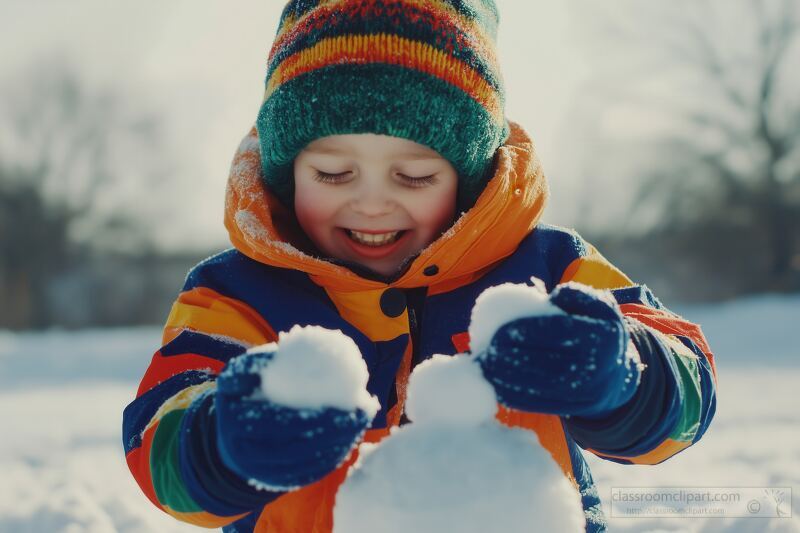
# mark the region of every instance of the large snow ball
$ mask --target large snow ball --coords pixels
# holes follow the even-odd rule
[[[542,284],[531,286],[523,284],[506,283],[485,289],[477,298],[472,310],[469,328],[470,345],[471,353],[480,354],[487,349],[494,334],[504,324],[523,317],[559,314],[566,314],[561,309],[551,302]]]
[[[375,415],[380,407],[377,398],[370,395],[366,388],[369,378],[368,369],[355,342],[339,330],[332,330],[317,326],[295,326],[288,332],[280,332],[277,346],[273,343],[254,348],[247,352],[262,351],[274,352],[272,359],[260,370],[261,380],[260,395],[276,403],[299,409],[318,409],[330,407],[346,410],[361,408],[371,416]]]
[[[361,444],[359,457],[337,494],[334,510],[334,533],[440,533],[447,530],[465,533],[484,533],[488,531],[511,533],[536,531],[583,532],[586,525],[579,493],[532,431],[504,427],[495,420],[496,401],[493,389],[483,378],[474,356],[437,356],[420,364],[409,380],[407,411],[413,423],[392,430],[391,435],[377,444]]]
[[[496,392],[483,376],[480,367],[473,358],[465,355],[452,356],[437,354],[431,358],[419,364],[414,370],[409,379],[406,412],[410,420],[418,424],[457,425],[475,425],[488,420],[493,420],[497,410]]]
[[[483,533],[494,531],[509,533],[529,533],[533,531],[568,533],[584,531],[585,521],[579,492],[565,476],[548,451],[541,447],[535,434],[527,430],[509,428],[496,424],[442,428],[429,425],[412,423],[397,430],[377,445],[362,445],[359,458],[338,491],[334,511],[334,533],[440,533],[446,531],[465,533]]]

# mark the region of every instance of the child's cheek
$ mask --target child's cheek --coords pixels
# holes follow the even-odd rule
[[[445,228],[451,224],[455,213],[456,206],[455,191],[449,192],[445,191],[441,194],[427,196],[421,195],[412,202],[408,204],[413,217],[418,226],[427,230],[432,233]]]
[[[338,200],[336,194],[321,187],[317,187],[313,186],[298,186],[295,195],[295,210],[299,221],[304,228],[308,226],[316,227],[327,224],[332,224],[334,216],[337,211]]]

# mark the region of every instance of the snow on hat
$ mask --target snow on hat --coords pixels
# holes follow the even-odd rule
[[[256,125],[260,141],[263,176],[268,186],[285,205],[292,206],[294,193],[293,162],[298,153],[313,140],[332,134],[373,133],[405,138],[430,147],[447,159],[459,173],[458,204],[461,209],[470,209],[492,176],[495,151],[506,141],[511,130],[505,117],[505,90],[495,49],[499,16],[494,0],[291,0],[283,10],[277,34],[269,54],[265,94]]]

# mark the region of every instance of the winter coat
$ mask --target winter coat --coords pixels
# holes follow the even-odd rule
[[[713,356],[699,327],[665,308],[647,287],[633,282],[574,231],[538,222],[549,195],[545,178],[529,135],[513,121],[511,136],[497,152],[494,175],[475,205],[458,219],[452,228],[407,263],[405,271],[395,279],[380,279],[343,262],[311,256],[309,241],[289,212],[262,184],[257,136],[254,128],[244,139],[234,159],[226,193],[225,223],[234,247],[199,263],[191,270],[163,328],[163,345],[154,355],[135,397],[124,411],[123,440],[128,466],[145,495],[159,508],[178,519],[205,527],[224,527],[223,531],[331,532],[336,491],[358,453],[356,449],[344,464],[319,482],[269,500],[241,480],[235,480],[214,454],[213,427],[197,428],[183,419],[192,400],[205,390],[215,388],[215,378],[228,359],[253,346],[277,340],[276,332],[289,330],[293,325],[318,325],[343,331],[358,344],[371,376],[367,387],[383,406],[363,440],[374,443],[389,434],[389,428],[407,422],[403,410],[409,373],[415,365],[436,353],[455,354],[469,350],[468,323],[475,298],[488,287],[506,282],[531,284],[532,275],[542,280],[549,290],[570,280],[612,291],[624,315],[640,322],[651,334],[652,342],[636,346],[648,367],[624,417],[584,425],[555,415],[520,412],[500,406],[497,418],[506,425],[531,429],[581,494],[589,531],[603,531],[606,526],[594,482],[579,447],[608,460],[628,464],[657,464],[692,445],[703,435],[715,411],[716,373]],[[203,465],[186,464],[184,446],[208,451]]]

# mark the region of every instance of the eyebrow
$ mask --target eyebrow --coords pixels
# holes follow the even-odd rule
[[[406,153],[402,153],[392,154],[392,156],[408,159],[421,160],[437,160],[442,158],[438,155],[419,152],[408,152]],[[306,152],[328,155],[351,155],[350,152],[345,149],[340,149],[332,147],[328,147],[326,148],[306,148]]]

